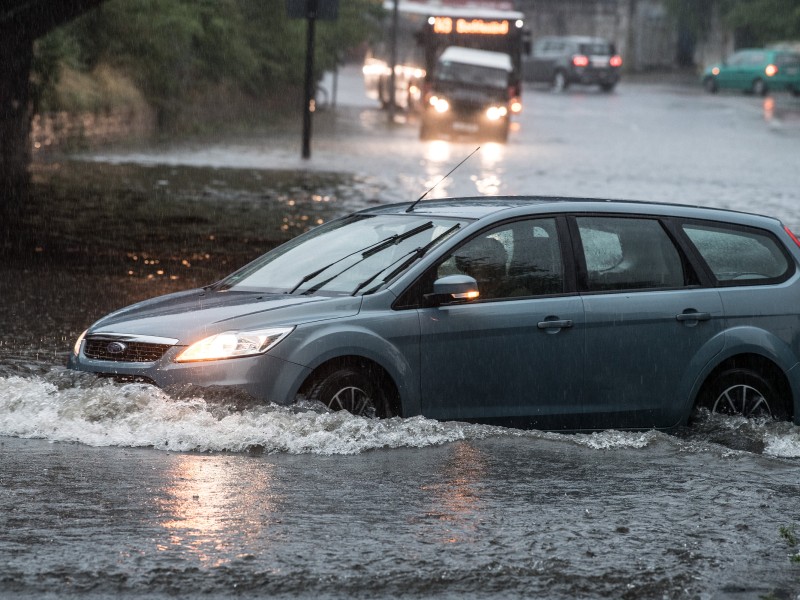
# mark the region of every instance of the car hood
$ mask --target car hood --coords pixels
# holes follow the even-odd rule
[[[291,325],[343,317],[357,314],[361,305],[361,297],[292,296],[284,294],[226,291],[210,291],[198,289],[159,297],[132,305],[115,312],[96,322],[89,330],[88,335],[110,333],[171,338],[179,340],[179,344],[189,344],[210,335],[230,330],[248,330],[276,326]]]

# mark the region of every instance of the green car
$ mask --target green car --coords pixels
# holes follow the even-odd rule
[[[760,96],[766,95],[769,91],[786,90],[791,92],[796,96],[800,96],[800,53],[785,50],[769,49],[745,49],[736,52],[721,63],[713,65],[706,69],[701,80],[707,92],[715,93],[720,89],[734,89],[748,91]]]

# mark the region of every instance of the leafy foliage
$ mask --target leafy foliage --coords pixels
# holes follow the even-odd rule
[[[38,44],[35,82],[39,83],[38,95],[45,97],[57,80],[60,62],[89,73],[102,64],[118,69],[134,81],[157,111],[161,128],[168,128],[187,100],[200,91],[223,83],[256,97],[286,94],[287,89],[297,89],[303,82],[306,46],[306,20],[288,18],[284,0],[109,0],[93,11],[42,39]],[[369,36],[369,17],[382,10],[379,0],[340,0],[339,20],[317,22],[315,65],[318,73],[333,66],[344,53]]]
[[[800,3],[796,0],[739,0],[734,2],[729,0],[725,17],[728,24],[741,33],[742,37],[748,41],[748,45],[763,45],[770,42],[789,40],[800,40]]]
[[[665,0],[665,5],[677,22],[699,38],[703,38],[711,28],[715,10],[717,11],[724,23],[736,32],[738,40],[742,40],[747,45],[757,46],[772,42],[787,40],[800,40],[800,3],[796,0]]]

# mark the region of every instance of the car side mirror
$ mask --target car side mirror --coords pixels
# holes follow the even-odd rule
[[[437,279],[433,285],[433,293],[425,295],[426,304],[431,307],[472,301],[478,298],[479,294],[477,282],[474,278],[466,275],[451,275]]]

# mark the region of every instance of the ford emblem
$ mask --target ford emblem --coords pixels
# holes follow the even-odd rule
[[[114,341],[109,343],[106,347],[106,351],[110,354],[116,355],[124,353],[127,348],[127,345],[118,341]]]

